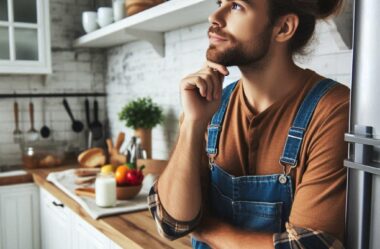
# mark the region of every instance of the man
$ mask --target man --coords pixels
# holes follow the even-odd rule
[[[218,2],[218,9],[209,17],[210,25],[209,33],[210,44],[207,54],[207,62],[201,70],[184,78],[180,86],[183,110],[180,122],[179,139],[166,168],[152,188],[148,199],[151,212],[157,224],[160,234],[172,240],[191,233],[193,248],[343,248],[344,228],[346,169],[342,165],[346,154],[346,144],[343,137],[348,125],[349,89],[343,85],[323,77],[311,70],[298,67],[293,60],[294,54],[301,53],[313,35],[316,19],[322,19],[336,12],[343,3],[338,0],[223,0]],[[222,90],[222,83],[229,70],[225,67],[237,65],[242,75],[241,79]]]

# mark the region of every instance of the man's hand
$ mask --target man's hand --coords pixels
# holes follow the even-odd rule
[[[200,121],[208,123],[212,116],[217,110],[220,104],[222,91],[222,84],[225,76],[229,74],[229,73],[226,67],[209,61],[207,61],[202,69],[195,73],[189,75],[183,79],[182,79],[180,87],[183,109],[184,107],[185,120],[192,121]]]
[[[194,232],[190,234],[197,240],[207,244],[212,248],[217,249],[226,249],[235,248],[246,249],[244,248],[255,249],[257,248],[262,249],[274,249],[273,238],[273,233],[261,233],[253,231],[245,230],[236,227],[227,223],[216,218],[210,217],[204,217],[202,221]]]
[[[227,224],[222,222],[215,218],[211,217],[203,217],[203,218],[196,230],[191,233],[191,237],[192,235],[196,240],[201,241],[205,243],[209,243],[209,242],[208,238],[210,234],[222,226],[226,226]]]

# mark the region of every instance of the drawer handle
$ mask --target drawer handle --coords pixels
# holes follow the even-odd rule
[[[52,203],[54,206],[64,208],[64,204],[55,202],[54,200]]]

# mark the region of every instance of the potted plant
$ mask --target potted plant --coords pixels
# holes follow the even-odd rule
[[[125,122],[125,126],[131,128],[135,129],[135,135],[141,138],[141,144],[142,148],[146,150],[148,158],[151,158],[152,144],[152,137],[151,132],[154,127],[159,124],[163,121],[163,111],[158,105],[154,103],[150,97],[146,97],[144,98],[139,98],[128,103],[124,106],[119,114],[119,120]]]

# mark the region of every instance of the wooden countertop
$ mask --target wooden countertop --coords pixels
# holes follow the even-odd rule
[[[33,178],[31,174],[27,174],[23,175],[9,176],[4,177],[0,177],[0,186],[10,185],[19,184],[27,183],[31,183],[33,182]]]
[[[47,169],[41,169],[27,170],[32,177],[35,183],[46,190],[89,223],[103,233],[109,238],[123,248],[136,249],[158,249],[162,248],[171,249],[187,249],[191,248],[190,236],[172,241],[163,238],[158,234],[155,223],[149,211],[140,211],[101,218],[97,220],[92,219],[78,204],[53,184],[47,181],[46,178],[49,173],[55,171],[59,171],[77,167],[72,165],[73,166],[69,166]]]

